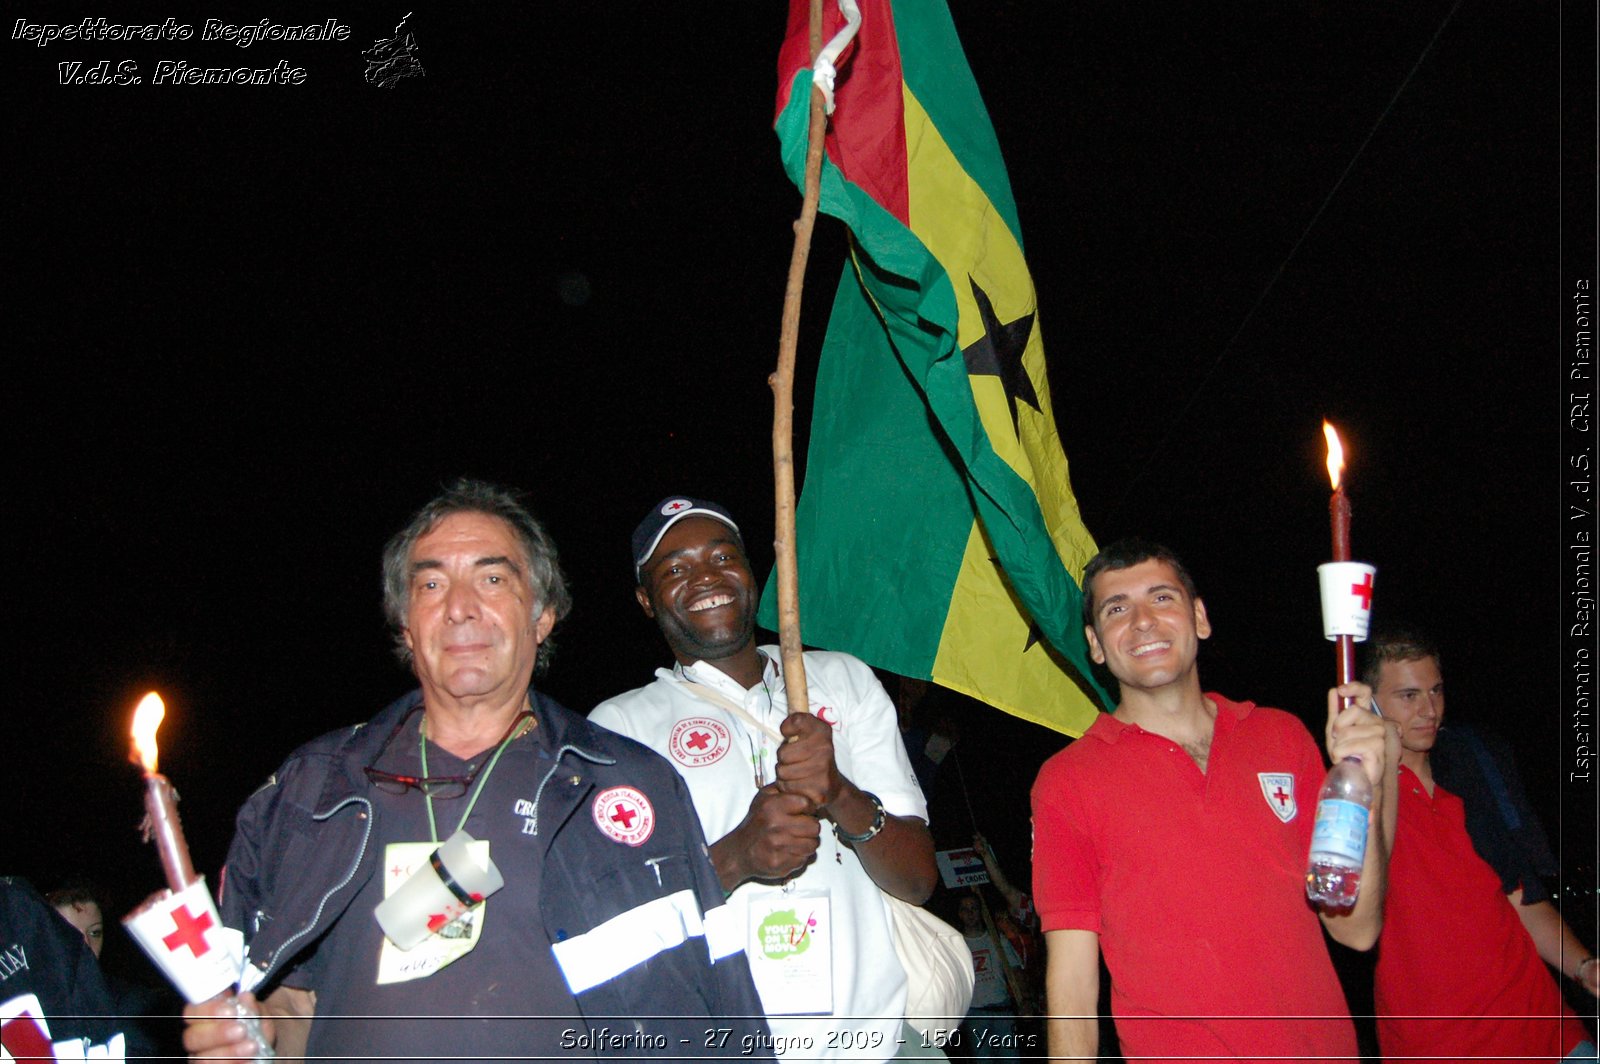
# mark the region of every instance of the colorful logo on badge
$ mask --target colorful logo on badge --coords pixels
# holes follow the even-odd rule
[[[598,828],[613,840],[632,846],[640,846],[652,835],[654,826],[654,813],[652,805],[642,793],[631,787],[621,786],[606,789],[597,796],[592,807],[592,816]]]
[[[1294,819],[1297,812],[1297,805],[1294,792],[1295,786],[1294,775],[1287,773],[1258,773],[1258,779],[1264,796],[1269,806],[1282,822],[1287,823]]]
[[[721,722],[706,717],[691,717],[679,721],[673,728],[668,740],[668,750],[673,760],[686,767],[702,767],[717,763],[728,751],[731,744],[730,730]]]
[[[814,914],[808,914],[802,921],[795,910],[774,911],[762,921],[759,927],[759,933],[762,952],[770,959],[780,960],[803,953],[810,948],[813,932],[818,924]]]

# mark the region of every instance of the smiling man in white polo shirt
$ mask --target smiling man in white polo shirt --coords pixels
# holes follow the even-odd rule
[[[756,586],[734,518],[716,503],[675,495],[656,505],[633,534],[636,596],[645,614],[657,622],[677,662],[648,685],[606,701],[592,712],[591,721],[635,738],[668,757],[687,782],[734,918],[742,921],[749,956],[778,1052],[793,1059],[838,1057],[866,1061],[941,1055],[903,1025],[907,981],[894,951],[883,891],[917,904],[930,894],[936,875],[925,804],[898,732],[895,708],[867,665],[848,655],[818,651],[804,655],[811,715],[788,716],[778,649],[755,644]]]

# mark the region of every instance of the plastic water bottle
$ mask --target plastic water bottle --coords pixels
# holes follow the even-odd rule
[[[1372,788],[1358,758],[1346,757],[1331,769],[1319,794],[1307,874],[1307,893],[1312,902],[1327,908],[1349,908],[1357,902],[1373,797]]]
[[[234,1016],[245,1030],[248,1037],[255,1041],[258,1050],[251,1060],[257,1063],[276,1060],[274,1048],[266,1042],[262,1029],[260,1013],[253,1007],[244,1002],[235,994],[229,997]]]

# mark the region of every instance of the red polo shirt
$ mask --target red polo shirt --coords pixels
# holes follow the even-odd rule
[[[1319,920],[1305,898],[1304,878],[1316,797],[1326,770],[1321,755],[1302,723],[1287,713],[1206,695],[1218,708],[1206,773],[1176,742],[1104,715],[1079,739],[1044,765],[1033,788],[1035,899],[1044,930],[1079,929],[1097,932],[1112,982],[1112,1005],[1125,1058],[1353,1059],[1358,1047],[1341,988],[1324,945]]]
[[[1390,1060],[1410,1056],[1509,1059],[1560,1059],[1588,1035],[1568,1006],[1491,867],[1477,855],[1467,834],[1463,801],[1436,784],[1431,800],[1418,777],[1404,765],[1400,768],[1398,817],[1374,990],[1381,1051]]]

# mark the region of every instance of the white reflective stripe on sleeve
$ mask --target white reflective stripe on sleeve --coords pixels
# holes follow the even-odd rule
[[[704,914],[704,929],[711,958],[713,962],[742,951],[744,947],[744,932],[733,906],[725,903]]]
[[[669,896],[657,899],[619,914],[588,932],[553,944],[552,951],[572,993],[578,994],[607,981],[663,952],[704,934],[704,924],[697,900],[692,890],[684,889]]]

